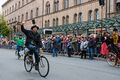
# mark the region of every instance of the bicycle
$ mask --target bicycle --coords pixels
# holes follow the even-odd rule
[[[114,45],[113,47],[113,45],[111,46],[112,45],[108,46],[108,47],[110,51],[108,55],[107,56],[107,63],[112,66],[120,66],[120,47]]]
[[[20,57],[24,56],[25,52],[25,47],[20,47],[19,55],[20,54],[19,56],[18,54],[18,50],[16,48],[15,53],[15,54],[18,58],[19,60],[20,58]]]
[[[39,55],[39,59],[40,61],[39,61],[39,65],[38,66],[39,66],[39,69],[37,70],[39,74],[42,77],[46,77],[48,74],[49,73],[49,62],[48,62],[48,59],[44,56]],[[32,56],[29,54],[29,51],[25,53],[25,56],[24,56],[24,67],[25,67],[25,69],[27,72],[31,72],[32,69],[35,66],[35,61],[32,54]],[[32,57],[32,58],[31,57]],[[46,67],[46,68],[45,68]]]

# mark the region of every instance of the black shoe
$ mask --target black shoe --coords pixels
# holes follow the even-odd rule
[[[37,70],[39,70],[39,66],[37,65],[35,65],[35,70],[39,71]]]

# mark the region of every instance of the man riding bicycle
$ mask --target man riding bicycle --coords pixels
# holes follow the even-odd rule
[[[42,46],[41,38],[39,33],[36,31],[40,28],[38,26],[34,25],[31,27],[31,30],[26,30],[24,27],[24,23],[21,23],[23,24],[19,24],[21,25],[21,29],[22,31],[26,36],[26,40],[25,45],[30,51],[29,52],[31,56],[31,59],[34,52],[35,60],[35,69],[38,70],[39,68],[39,64],[38,66],[39,62],[39,48],[43,47]]]
[[[23,49],[24,43],[24,38],[23,40],[22,35],[19,35],[19,37],[16,37],[15,35],[14,40],[16,43],[17,47],[16,48],[18,56],[18,60],[21,56],[20,55],[20,50]]]

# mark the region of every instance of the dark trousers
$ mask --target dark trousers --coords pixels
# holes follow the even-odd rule
[[[52,56],[55,57],[56,56],[57,58],[58,53],[58,49],[54,47],[53,48]]]
[[[87,51],[86,50],[82,50],[81,53],[81,59],[83,59],[83,56],[85,60],[86,58],[86,53]]]
[[[40,52],[38,47],[35,46],[31,44],[30,43],[27,47],[30,51],[29,50],[30,55],[33,55],[34,53],[35,59],[35,63],[38,64],[39,62],[39,52]]]
[[[71,57],[72,52],[72,48],[67,48],[68,52],[67,50],[68,56],[69,57]]]
[[[19,54],[20,50],[23,50],[23,48],[24,47],[20,46],[17,45],[18,57],[20,57],[20,52]]]

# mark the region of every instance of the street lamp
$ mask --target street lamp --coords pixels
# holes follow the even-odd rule
[[[44,16],[44,0],[42,0],[42,32],[43,30],[43,24],[44,18],[43,20]],[[43,31],[42,33],[42,38],[43,36]]]
[[[102,29],[103,25],[102,25],[103,13],[103,9],[105,2],[105,0],[99,0],[99,4],[101,7],[101,37],[102,35]]]

